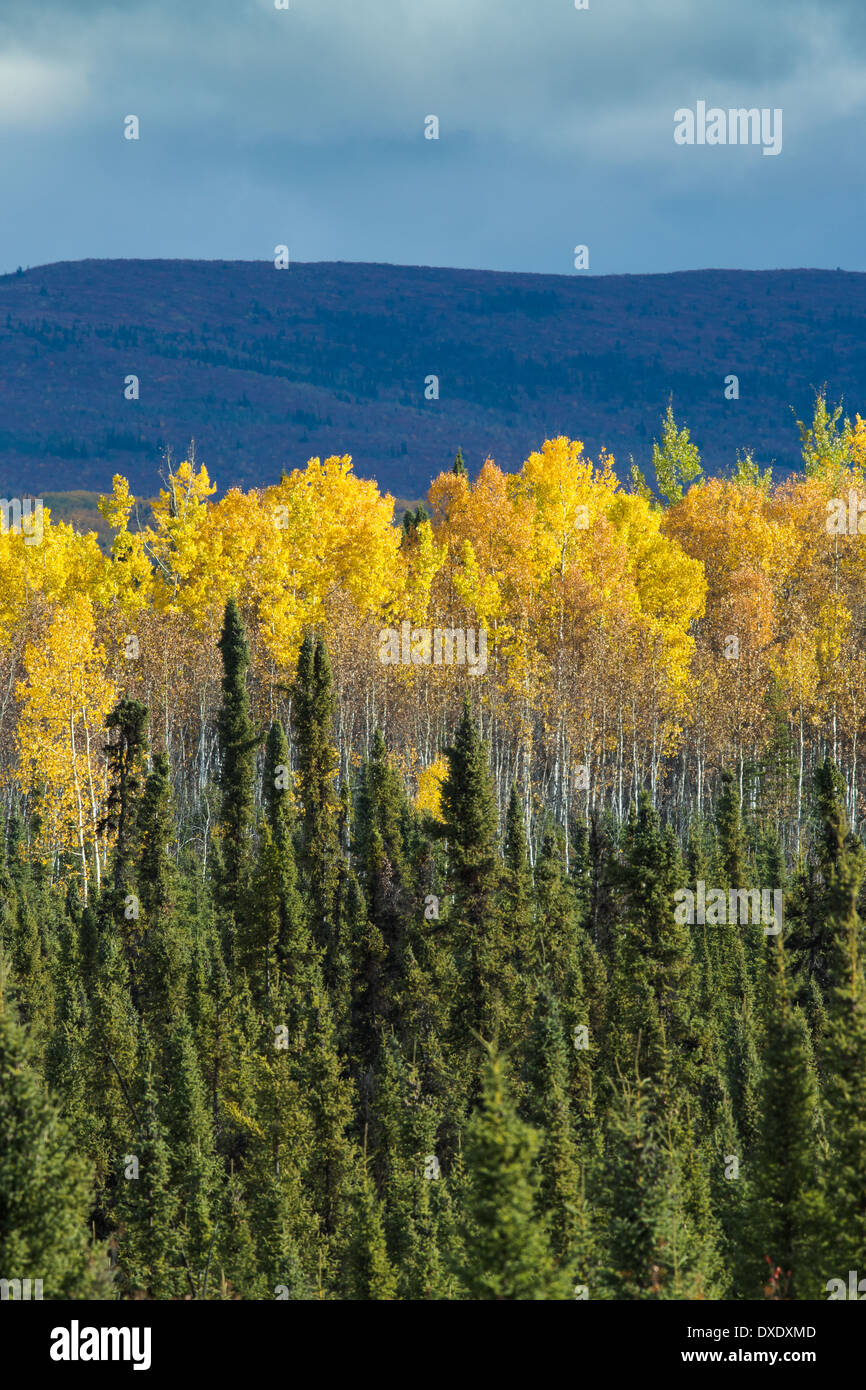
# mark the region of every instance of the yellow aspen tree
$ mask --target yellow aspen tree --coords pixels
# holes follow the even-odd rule
[[[261,560],[253,580],[253,593],[264,643],[283,673],[293,669],[305,628],[324,624],[333,609],[347,602],[361,621],[371,625],[400,590],[400,536],[393,524],[393,498],[381,495],[374,481],[360,479],[354,474],[350,456],[310,459],[305,469],[291,471],[278,486],[264,490]]]
[[[114,531],[110,561],[106,569],[105,601],[116,603],[124,613],[134,613],[150,606],[153,600],[153,566],[146,550],[144,532],[140,529],[130,529],[130,522],[137,500],[130,491],[128,481],[117,473],[113,478],[112,494],[100,496],[97,506],[102,516]]]
[[[143,531],[143,544],[155,567],[155,603],[162,609],[183,608],[194,613],[201,613],[209,575],[205,560],[205,539],[208,520],[208,499],[217,490],[203,465],[196,471],[193,463],[184,459],[175,471],[169,470],[167,485],[153,504],[154,525]]]
[[[117,690],[105,673],[106,655],[96,640],[93,610],[90,600],[82,594],[57,611],[40,642],[27,644],[24,656],[24,679],[17,684],[16,695],[21,704],[17,733],[20,784],[25,793],[37,796],[45,820],[44,834],[55,853],[62,855],[74,847],[80,861],[83,899],[88,897],[88,857],[92,850],[95,882],[98,892],[101,874],[97,829],[102,813],[102,775],[104,764],[105,719],[116,700]]]

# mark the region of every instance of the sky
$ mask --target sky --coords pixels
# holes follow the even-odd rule
[[[286,11],[260,0],[0,0],[0,271],[86,257],[273,259],[276,245],[287,245],[292,261],[340,260],[574,274],[574,247],[587,246],[591,274],[659,272],[703,268],[821,267],[866,270],[863,175],[866,116],[866,2],[859,0],[595,0],[579,11],[572,0],[290,0]],[[676,144],[675,112],[698,104],[782,110],[782,150],[768,157],[760,146]],[[139,140],[125,139],[125,117],[138,116]],[[429,115],[439,122],[439,139],[424,138]]]

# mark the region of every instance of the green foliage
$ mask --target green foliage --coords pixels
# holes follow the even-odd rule
[[[808,424],[797,420],[801,443],[801,449],[806,475],[826,478],[832,483],[850,464],[853,429],[847,417],[840,427],[839,422],[842,416],[842,406],[838,405],[831,411],[827,405],[826,390],[822,388],[816,392],[815,404],[812,422]]]
[[[866,1240],[866,997],[862,916],[866,853],[847,823],[844,786],[831,762],[818,766],[805,839],[792,872],[783,853],[783,800],[745,778],[745,816],[737,778],[724,773],[715,806],[702,816],[684,805],[681,828],[665,822],[646,792],[622,822],[609,812],[558,825],[512,787],[500,815],[478,714],[465,699],[447,749],[439,820],[418,814],[382,732],[371,729],[368,758],[339,778],[330,662],[319,637],[305,640],[291,697],[292,748],[281,718],[271,716],[257,788],[254,723],[246,687],[247,646],[237,607],[228,603],[224,630],[218,866],[211,874],[208,826],[191,820],[165,754],[153,752],[144,778],[146,709],[123,701],[111,715],[114,801],[108,836],[109,885],[85,906],[77,894],[78,865],[44,865],[28,844],[28,816],[11,807],[0,874],[0,950],[13,964],[0,975],[0,1248],[7,1277],[44,1278],[46,1297],[410,1300],[616,1300],[813,1298],[856,1265]],[[677,918],[676,890],[701,880],[727,888],[770,883],[785,891],[784,934],[766,937],[759,924],[690,924]]]
[[[307,635],[299,653],[296,681],[293,688],[292,717],[298,764],[298,780],[302,811],[300,831],[300,863],[306,882],[313,938],[328,954],[328,970],[334,970],[334,937],[331,929],[338,883],[338,807],[334,782],[338,759],[333,743],[334,696],[329,658],[323,640]]]
[[[659,491],[669,505],[681,500],[689,485],[699,477],[702,472],[699,449],[691,442],[688,428],[678,429],[671,404],[669,403],[663,420],[661,444],[653,441],[652,462]],[[637,493],[642,494],[642,479],[638,476],[634,478]]]
[[[732,480],[744,488],[756,488],[765,494],[769,493],[772,483],[772,466],[768,467],[762,472],[759,466],[754,459],[752,450],[746,450],[742,456],[737,449],[736,462],[731,474]]]
[[[567,1276],[558,1268],[546,1233],[537,1218],[534,1164],[539,1146],[539,1134],[518,1118],[511,1097],[504,1061],[492,1050],[484,1065],[480,1105],[467,1130],[466,1145],[467,1190],[465,1199],[464,1254],[459,1273],[468,1298],[482,1300],[542,1300],[568,1297]]]
[[[110,1296],[104,1254],[91,1246],[88,1236],[88,1220],[91,1192],[86,1159],[75,1151],[74,1142],[33,1065],[24,1031],[15,1018],[7,981],[0,976],[0,1265],[5,1279],[42,1280],[44,1299],[84,1299]]]
[[[792,1003],[781,936],[772,939],[768,951],[768,987],[765,994],[760,1099],[760,1123],[749,1165],[750,1177],[748,1222],[742,1250],[742,1287],[745,1297],[758,1297],[761,1289],[779,1289],[786,1298],[814,1297],[813,1213],[819,1187],[819,1132],[818,1087],[811,1041],[803,1012]]]
[[[236,921],[242,909],[251,867],[255,764],[255,751],[258,741],[250,716],[246,677],[250,659],[249,647],[236,600],[230,597],[226,605],[223,628],[219,644],[223,663],[222,700],[218,721],[218,732],[221,760],[219,782],[221,795],[220,826],[221,873],[220,878],[221,899]]]
[[[140,766],[145,746],[148,711],[139,701],[123,697],[108,715],[106,729],[117,732],[117,739],[107,743],[110,785],[107,801],[107,813],[101,828],[115,833],[114,890],[119,899],[124,893],[130,880],[134,843],[136,804],[141,785]]]
[[[684,1172],[685,1150],[679,1151],[672,1142],[651,1084],[637,1076],[634,1080],[620,1082],[618,1095],[611,1114],[601,1182],[607,1216],[602,1238],[606,1255],[599,1277],[604,1296],[618,1300],[696,1299],[720,1294],[710,1286],[715,1257],[712,1239],[700,1232],[689,1210],[686,1176]]]

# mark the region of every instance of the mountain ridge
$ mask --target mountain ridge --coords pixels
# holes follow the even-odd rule
[[[181,458],[190,440],[221,489],[267,483],[315,455],[352,454],[356,471],[402,497],[419,497],[461,445],[471,472],[489,455],[509,471],[552,434],[581,438],[593,458],[605,444],[625,475],[631,454],[645,471],[668,399],[702,451],[706,472],[726,472],[741,447],[781,475],[800,465],[795,417],[810,418],[814,391],[824,385],[852,416],[866,395],[866,273],[835,270],[685,270],[655,274],[567,275],[348,262],[297,262],[278,272],[271,261],[91,259],[50,263],[0,277],[0,484],[5,495],[78,489],[105,491],[117,471],[128,477],[134,491],[153,494],[164,449]],[[739,377],[739,400],[725,400],[725,379]],[[123,397],[130,375],[139,378],[139,399]],[[438,377],[439,399],[424,397]]]

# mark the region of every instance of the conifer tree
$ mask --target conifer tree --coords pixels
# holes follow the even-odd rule
[[[274,720],[269,727],[265,748],[262,788],[262,799],[266,820],[270,828],[275,843],[281,851],[291,842],[294,830],[294,819],[292,801],[293,790],[288,745],[284,728],[280,720]]]
[[[311,1297],[311,1282],[305,1271],[297,1240],[298,1196],[294,1181],[287,1182],[284,1172],[269,1172],[257,1184],[254,1200],[255,1222],[259,1260],[264,1272],[260,1284],[264,1291],[264,1297],[286,1299],[294,1301]]]
[[[120,1167],[118,1213],[120,1233],[120,1266],[126,1291],[155,1299],[182,1297],[187,1288],[181,1265],[176,1227],[179,1203],[171,1181],[171,1156],[157,1109],[157,1100],[152,1075],[148,1072],[137,1109],[140,1127],[132,1145],[134,1152],[118,1157]]]
[[[817,1234],[812,1278],[803,1296],[822,1297],[830,1279],[848,1280],[848,1270],[861,1268],[866,1242],[866,1193],[863,1176],[866,1171],[866,991],[860,962],[854,957],[851,962],[849,979],[835,989],[831,1002],[827,1028],[822,1043],[825,1107],[828,1154],[822,1177],[816,1218]]]
[[[503,947],[506,954],[504,986],[507,1000],[505,1030],[507,1039],[515,1041],[527,1033],[533,1007],[531,967],[534,947],[533,910],[533,885],[521,803],[516,785],[512,784],[506,816],[503,843],[504,865],[501,872],[498,914],[503,924]]]
[[[139,847],[137,871],[137,893],[148,922],[154,922],[159,914],[171,906],[175,892],[175,873],[169,847],[175,832],[169,764],[166,753],[159,753],[154,756],[152,770],[146,780],[138,811],[137,824]]]
[[[87,1107],[88,1148],[95,1164],[95,1175],[102,1219],[110,1224],[117,1191],[117,1156],[130,1150],[137,1129],[130,1097],[138,1058],[139,1042],[139,1025],[130,990],[129,969],[118,935],[109,929],[100,941],[87,1021],[86,1052],[88,1062]]]
[[[110,732],[117,730],[117,740],[108,742],[106,749],[109,771],[109,789],[106,814],[101,828],[116,833],[113,875],[113,884],[118,909],[132,881],[136,833],[136,813],[141,784],[141,763],[146,746],[146,734],[149,715],[147,707],[135,699],[123,697],[108,715],[105,726]]]
[[[763,1071],[760,1092],[760,1118],[755,1146],[748,1167],[750,1197],[747,1229],[742,1249],[742,1295],[755,1299],[767,1285],[768,1272],[778,1271],[784,1297],[796,1299],[810,1296],[811,1260],[814,1250],[814,1223],[819,1183],[817,1084],[811,1043],[803,1012],[792,1003],[781,934],[771,939],[768,949],[768,979],[764,1007]]]
[[[415,510],[408,508],[404,514],[402,525],[402,542],[404,546],[412,541],[416,535],[419,525],[430,520],[422,502]]]
[[[353,1300],[391,1301],[396,1297],[397,1279],[388,1256],[381,1206],[365,1164],[351,1196],[351,1213],[348,1218],[350,1236],[345,1264],[345,1296]]]
[[[439,833],[446,838],[455,894],[449,929],[462,979],[458,1021],[458,1045],[465,1046],[472,1032],[498,1027],[507,985],[503,975],[506,953],[502,922],[496,911],[500,868],[497,850],[497,813],[486,749],[479,736],[467,696],[452,746],[445,751],[449,769],[441,788],[441,819]]]
[[[863,855],[851,836],[840,853],[828,889],[831,917],[828,926],[834,931],[831,954],[834,981],[827,1002],[827,1025],[820,1043],[824,1088],[826,1133],[829,1153],[822,1180],[819,1256],[825,1277],[817,1279],[813,1295],[821,1297],[829,1278],[847,1278],[847,1271],[858,1266],[866,1246],[866,998],[862,926],[856,906],[863,870]]]
[[[806,1009],[814,1034],[820,1034],[824,1012],[836,988],[849,978],[848,957],[850,934],[858,931],[857,901],[866,876],[866,852],[860,839],[848,830],[844,804],[844,785],[836,767],[828,758],[814,772],[814,832],[816,872],[801,873],[791,910],[792,926],[788,936],[797,1001]]]
[[[168,758],[163,752],[154,756],[152,769],[146,780],[138,812],[139,853],[136,874],[136,889],[142,917],[138,954],[138,1002],[148,1025],[164,1035],[177,1015],[185,1010],[187,1002],[187,978],[189,963],[189,935],[177,918],[178,873],[169,848],[176,834]]]
[[[536,917],[533,945],[533,964],[535,976],[547,976],[555,993],[574,1000],[577,1011],[581,1010],[576,908],[572,885],[566,877],[561,837],[548,820],[535,872]]]
[[[364,1071],[372,1067],[378,1052],[381,1035],[390,1011],[390,1002],[387,986],[387,949],[381,930],[369,919],[364,894],[352,870],[348,875],[342,914],[349,955],[351,973],[349,1031],[346,1049],[356,1071]]]
[[[758,1015],[752,991],[747,989],[743,994],[738,1011],[734,1014],[728,1066],[726,1072],[727,1089],[730,1095],[737,1131],[742,1139],[744,1152],[748,1152],[756,1139],[759,1113],[760,1065],[758,1043]]]
[[[724,1086],[733,1104],[734,1118],[747,1148],[754,1138],[756,1117],[755,991],[763,977],[764,938],[762,925],[753,921],[747,924],[724,920],[718,923],[707,922],[695,930],[702,960],[703,1014],[708,1021],[714,1060],[711,1069],[723,1072]],[[722,787],[717,801],[715,822],[718,875],[711,885],[721,887],[730,902],[730,890],[745,889],[750,880],[738,785],[731,771],[722,772]],[[697,878],[703,878],[708,887],[706,859],[702,857]]]
[[[533,1167],[539,1145],[539,1135],[516,1116],[503,1061],[492,1048],[484,1064],[480,1107],[467,1128],[465,1154],[468,1182],[465,1200],[463,1234],[465,1253],[458,1273],[468,1298],[475,1300],[543,1300],[568,1298],[571,1292],[567,1278],[557,1265],[546,1233],[536,1217],[536,1183]]]
[[[249,647],[236,599],[232,597],[227,601],[219,646],[223,664],[222,699],[218,720],[220,758],[219,785],[221,794],[220,817],[220,841],[221,867],[219,876],[220,896],[225,908],[237,920],[244,905],[251,867],[254,806],[255,751],[258,741],[250,715],[246,676],[250,661]]]
[[[52,1028],[55,1010],[55,994],[51,954],[55,939],[52,922],[48,916],[49,907],[27,873],[15,873],[15,886],[8,872],[3,872],[5,881],[0,892],[0,943],[6,951],[15,978],[26,982],[26,992],[21,999],[18,1008],[19,1020],[27,1027],[31,1050],[41,1055]],[[40,916],[44,926],[40,929]]]
[[[411,881],[405,842],[410,816],[408,802],[400,778],[389,763],[384,739],[380,731],[376,729],[369,758],[363,766],[358,781],[355,847],[356,862],[366,891],[370,915],[382,932],[389,950],[393,954],[398,942],[400,923],[415,895]]]
[[[573,1276],[586,1270],[590,1255],[589,1249],[581,1248],[579,1238],[585,1229],[580,1161],[575,1139],[575,1127],[569,1103],[569,1073],[565,1039],[556,994],[547,986],[539,992],[528,1056],[529,1090],[527,1101],[527,1116],[542,1136],[537,1163],[539,1185],[537,1201],[539,1218],[547,1225],[553,1257]]]
[[[617,847],[617,832],[611,816],[593,811],[589,820],[587,853],[588,901],[586,920],[591,939],[596,948],[606,954],[610,953],[615,920],[617,915],[615,858]]]
[[[281,978],[289,983],[300,996],[306,991],[316,955],[310,936],[306,912],[300,888],[294,843],[295,823],[293,804],[293,783],[289,766],[289,751],[283,725],[275,720],[270,728],[266,745],[262,790],[265,815],[265,828],[260,848],[253,899],[253,916],[271,914],[271,926],[265,929],[265,939],[272,938],[275,964]]]
[[[443,1231],[453,1227],[453,1213],[446,1183],[441,1176],[437,1179],[427,1173],[426,1166],[429,1161],[425,1155],[425,1169],[422,1176],[416,1174],[412,1190],[411,1212],[404,1225],[405,1237],[402,1257],[398,1270],[398,1297],[411,1301],[448,1299],[451,1295],[452,1283],[448,1276],[443,1257]]]
[[[624,861],[617,874],[623,901],[623,921],[616,938],[609,999],[610,1021],[607,1043],[611,1069],[632,1070],[638,1044],[641,1073],[645,1080],[658,1081],[665,1076],[665,1087],[696,1089],[698,1082],[699,1034],[696,1018],[697,983],[689,925],[677,921],[674,896],[682,878],[678,850],[670,833],[663,832],[647,793],[643,793],[627,827]]]
[[[448,1281],[440,1246],[443,1213],[448,1206],[446,1171],[441,1165],[438,1138],[442,1106],[423,1087],[421,1073],[415,1059],[408,1061],[398,1039],[392,1034],[383,1037],[367,1112],[370,1118],[368,1130],[369,1172],[383,1198],[383,1214],[388,1251],[399,1278],[399,1297],[411,1299],[435,1299],[447,1296]]]
[[[716,807],[716,821],[720,867],[727,886],[742,887],[746,885],[748,872],[744,832],[741,815],[739,792],[735,778],[728,769],[722,772],[721,788]]]
[[[252,1226],[247,1199],[240,1176],[232,1170],[223,1189],[215,1251],[215,1263],[218,1274],[218,1285],[221,1298],[265,1299],[276,1297],[275,1282],[268,1282],[268,1273],[261,1273],[258,1252],[259,1247]]]
[[[278,962],[283,911],[285,900],[281,890],[281,857],[276,847],[270,826],[266,823],[261,835],[253,878],[249,907],[239,925],[236,938],[236,956],[238,962],[248,975],[254,998],[261,1003],[269,1000],[278,978]]]
[[[353,1111],[353,1089],[345,1073],[337,1048],[333,1019],[326,991],[320,979],[312,983],[303,1039],[296,1072],[311,1124],[311,1142],[305,1178],[312,1206],[319,1218],[326,1242],[331,1240],[341,1224],[357,1157],[349,1132]]]
[[[334,914],[339,872],[338,807],[334,783],[338,758],[333,742],[334,696],[329,658],[323,641],[308,634],[301,647],[293,690],[292,719],[298,762],[298,786],[302,809],[300,832],[300,859],[310,906],[310,920],[315,942],[326,951],[326,981],[334,964],[335,930]]]
[[[446,750],[448,773],[441,786],[441,821],[448,840],[456,887],[465,912],[476,910],[485,903],[496,867],[497,812],[488,763],[487,751],[478,734],[470,703],[466,696],[453,745]]]
[[[56,966],[58,979],[57,1004],[54,1029],[45,1049],[44,1076],[50,1091],[64,1097],[64,1117],[78,1149],[82,1150],[91,1131],[92,1119],[92,1097],[90,1093],[90,1060],[88,1052],[89,1011],[84,982],[78,926],[74,916],[75,906],[70,902],[67,908],[72,918],[66,925],[61,937],[59,955]]]
[[[214,1219],[217,1206],[218,1170],[211,1119],[191,1026],[187,1017],[183,1014],[177,1021],[170,1041],[166,1072],[171,1078],[171,1088],[163,1098],[162,1109],[172,1156],[172,1185],[181,1201],[179,1236],[181,1258],[194,1296],[198,1296],[202,1286],[214,1229]]]
[[[605,1215],[603,1236],[607,1257],[600,1273],[600,1295],[617,1300],[665,1300],[714,1296],[710,1281],[718,1258],[711,1240],[696,1231],[688,1211],[687,1192],[676,1144],[672,1143],[662,1109],[650,1083],[636,1074],[635,1080],[619,1078],[616,1099],[609,1116],[608,1138],[599,1192]]]
[[[521,971],[529,965],[531,914],[532,880],[521,802],[516,784],[512,784],[506,816],[503,843],[504,871],[502,878],[502,887],[505,909],[511,925],[512,951],[516,967]]]
[[[0,1265],[5,1280],[42,1280],[44,1299],[87,1299],[110,1295],[104,1255],[90,1247],[88,1230],[91,1192],[86,1162],[75,1151],[71,1137],[33,1066],[24,1030],[15,1019],[8,981],[8,968],[0,960]]]
[[[406,842],[410,832],[411,814],[405,791],[396,772],[389,764],[384,738],[378,729],[374,736],[370,756],[362,767],[358,781],[357,809],[355,823],[355,861],[360,881],[364,888],[369,922],[375,934],[369,942],[375,946],[374,955],[367,960],[368,998],[376,1017],[369,1021],[377,1030],[393,1023],[404,965],[402,958],[407,939],[406,918],[419,911],[420,897],[410,865]],[[375,987],[368,971],[375,961],[376,965]]]
[[[737,927],[732,922],[710,926],[708,931],[715,967],[715,989],[736,1005],[760,973],[763,936],[761,924],[752,920]],[[740,803],[739,789],[733,774],[727,770],[722,773],[722,785],[716,808],[717,845],[722,888],[726,891],[747,889],[751,882]],[[730,1011],[723,1005],[726,1014]]]

